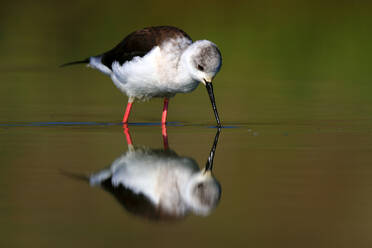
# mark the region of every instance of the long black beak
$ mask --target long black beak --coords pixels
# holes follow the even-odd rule
[[[213,161],[216,149],[216,148],[218,141],[221,129],[219,128],[218,127],[217,131],[209,156],[207,162],[206,161],[205,171],[212,171],[213,165]]]
[[[217,126],[220,127],[221,127],[221,125],[217,109],[214,96],[212,83],[210,82],[205,81],[206,87],[207,90],[209,95],[212,106],[215,116],[217,122]]]

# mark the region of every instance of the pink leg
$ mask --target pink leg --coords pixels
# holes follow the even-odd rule
[[[162,132],[163,140],[164,150],[167,150],[168,148],[168,138],[166,126],[165,124],[162,124]]]
[[[123,121],[121,122],[125,123],[128,123],[128,121],[130,113],[132,107],[133,101],[129,100],[127,105],[126,108],[125,113],[123,117]]]
[[[168,98],[164,98],[164,104],[162,116],[162,120],[161,122],[162,124],[166,124],[167,115],[168,109],[168,104],[169,100]]]
[[[128,125],[126,123],[124,124],[123,125],[124,133],[126,137],[126,140],[128,145],[132,145],[133,144],[132,141],[129,131]]]

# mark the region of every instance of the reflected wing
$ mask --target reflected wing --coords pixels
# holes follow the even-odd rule
[[[102,182],[101,185],[106,191],[111,193],[126,210],[132,214],[150,219],[155,221],[164,220],[175,220],[179,216],[175,216],[170,213],[167,213],[157,206],[154,205],[145,195],[141,194],[137,194],[128,188],[124,187],[123,185],[113,186],[112,183],[112,178],[110,177]]]

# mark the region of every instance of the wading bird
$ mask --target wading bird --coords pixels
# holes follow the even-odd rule
[[[123,39],[117,46],[105,53],[82,60],[63,64],[62,66],[84,63],[110,76],[117,88],[128,96],[128,102],[123,119],[123,123],[128,123],[129,116],[134,100],[144,100],[156,97],[160,97],[164,98],[164,105],[161,122],[165,125],[167,116],[169,98],[175,96],[176,93],[187,93],[196,89],[200,82],[205,85],[209,95],[218,126],[221,126],[220,120],[217,110],[213,91],[212,80],[219,71],[222,64],[222,59],[221,54],[217,46],[209,40],[200,40],[193,42],[189,36],[183,30],[170,26],[159,26],[157,27],[150,27],[135,31]]]

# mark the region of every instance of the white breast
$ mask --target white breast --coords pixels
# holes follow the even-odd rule
[[[185,67],[181,65],[181,56],[184,50],[191,44],[191,40],[184,38],[179,38],[166,41],[160,46],[156,46],[147,54],[143,57],[136,57],[122,65],[116,61],[113,62],[111,70],[101,63],[101,57],[95,57],[91,58],[89,66],[97,69],[106,74],[110,75],[115,85],[124,93],[129,97],[146,100],[152,97],[171,97],[178,93],[184,93],[192,91],[197,87],[199,83],[191,79]]]
[[[112,71],[111,77],[114,83],[121,91],[125,93],[130,97],[135,97],[141,99],[145,99],[162,94],[162,93],[167,91],[166,85],[163,80],[162,76],[159,72],[157,67],[158,63],[161,59],[162,54],[161,53],[160,47],[156,46],[148,54],[143,57],[136,57],[122,65],[115,61],[112,66]]]

